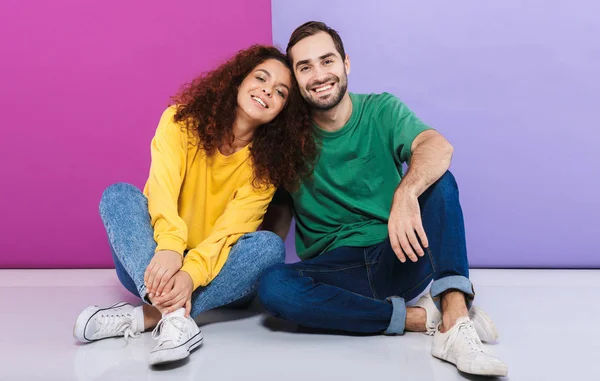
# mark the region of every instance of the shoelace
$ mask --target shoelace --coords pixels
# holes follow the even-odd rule
[[[108,314],[104,315],[101,315],[97,320],[101,327],[96,335],[99,337],[111,336],[115,333],[122,333],[126,341],[130,338],[137,338],[141,336],[141,332],[135,332],[133,329],[133,318],[128,314]]]
[[[169,316],[161,319],[155,328],[152,333],[152,338],[159,341],[158,346],[167,341],[173,340],[172,337],[179,334],[184,332],[185,326],[187,319],[183,317],[175,316]]]
[[[477,334],[472,321],[461,322],[457,330],[453,333],[454,337],[451,338],[450,342],[454,342],[458,338],[455,336],[461,335],[467,344],[470,353],[486,353],[482,347],[482,343],[479,338]]]
[[[427,318],[426,323],[426,331],[423,333],[429,336],[433,336],[437,330],[437,328],[441,322],[437,323],[433,320],[428,320]]]

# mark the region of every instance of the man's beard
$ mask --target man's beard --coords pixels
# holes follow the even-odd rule
[[[342,79],[336,76],[332,75],[327,78],[327,80],[317,83],[313,83],[302,91],[302,96],[311,108],[323,111],[327,111],[337,106],[343,98],[347,90],[347,77],[344,72],[344,75]],[[323,84],[329,83],[334,82],[335,90],[325,99],[318,99],[318,94],[309,89],[311,89]]]

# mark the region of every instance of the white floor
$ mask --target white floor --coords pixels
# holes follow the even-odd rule
[[[283,381],[360,380],[435,380],[484,379],[460,374],[453,366],[433,358],[429,354],[431,338],[422,334],[409,333],[401,337],[368,336],[364,337],[318,334],[297,329],[294,325],[266,317],[257,306],[245,311],[221,310],[208,312],[197,319],[204,333],[204,344],[183,364],[156,370],[147,366],[146,357],[153,343],[149,332],[127,344],[123,339],[109,339],[86,345],[76,344],[72,337],[72,324],[79,311],[89,304],[107,305],[120,300],[136,301],[120,287],[113,270],[0,270],[0,300],[2,331],[0,335],[0,380],[279,380]],[[473,270],[471,276],[476,286],[478,304],[493,317],[501,335],[499,342],[488,348],[509,364],[509,380],[600,380],[600,271],[569,270]]]

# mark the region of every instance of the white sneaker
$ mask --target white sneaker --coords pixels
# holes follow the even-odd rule
[[[122,336],[126,338],[131,337],[135,338],[139,337],[143,328],[143,322],[139,323],[135,317],[133,306],[125,302],[121,302],[109,307],[103,308],[96,306],[91,306],[84,309],[79,315],[74,326],[73,334],[76,339],[82,342],[90,342],[106,338]]]
[[[149,364],[154,365],[180,360],[188,357],[191,351],[200,346],[203,340],[203,336],[201,331],[195,322],[191,317],[185,318],[185,309],[181,308],[169,314],[164,315],[152,333],[152,337],[158,340],[158,344],[151,352],[149,358]]]
[[[460,371],[470,374],[488,376],[506,376],[508,372],[507,365],[497,358],[485,351],[472,322],[466,316],[458,319],[455,325],[445,333],[441,333],[438,326],[433,338],[432,351],[433,356],[451,363],[455,364]]]
[[[477,306],[472,306],[469,312],[469,316],[481,341],[486,342],[492,342],[498,340],[499,334],[493,322],[487,313]],[[434,335],[438,326],[442,319],[442,314],[437,308],[430,294],[426,293],[416,302],[415,307],[420,307],[426,310],[427,319],[426,320],[427,335]]]

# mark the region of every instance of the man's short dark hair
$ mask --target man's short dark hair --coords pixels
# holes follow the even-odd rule
[[[343,60],[347,57],[344,48],[342,40],[337,31],[327,26],[325,23],[316,21],[309,21],[298,27],[291,35],[286,49],[286,53],[291,66],[293,63],[293,59],[291,55],[291,50],[297,43],[306,38],[321,32],[324,32],[330,35],[333,40],[336,49]]]

